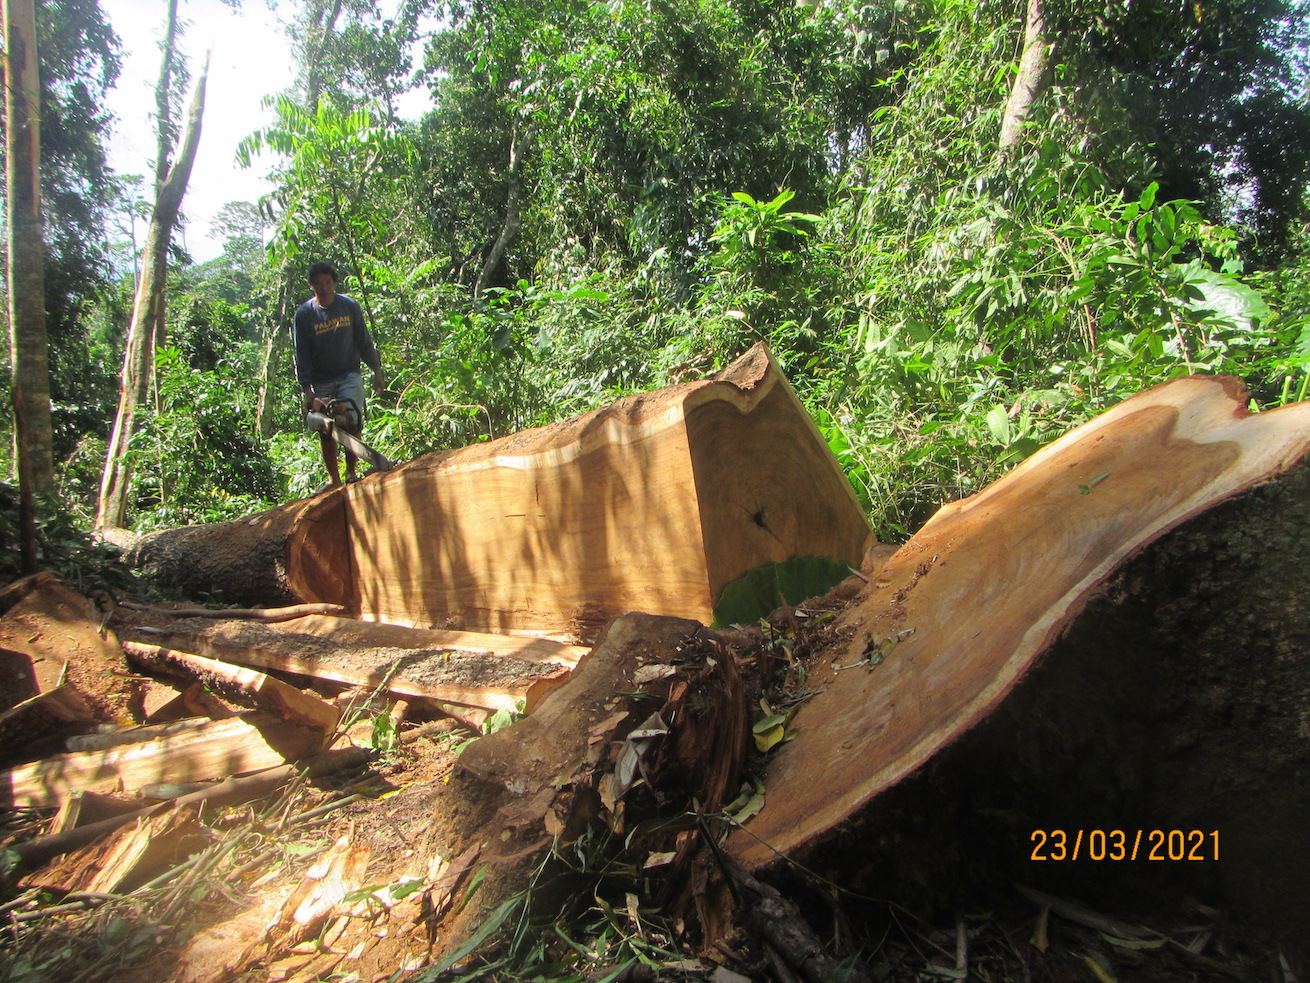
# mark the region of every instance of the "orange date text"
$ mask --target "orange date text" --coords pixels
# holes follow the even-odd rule
[[[1031,849],[1030,860],[1037,862],[1098,861],[1215,862],[1220,859],[1220,830],[1178,829],[1053,829],[1034,829],[1030,836]]]

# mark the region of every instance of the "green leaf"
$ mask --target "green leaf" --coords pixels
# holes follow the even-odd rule
[[[767,752],[782,741],[785,736],[785,724],[777,723],[762,731],[756,728],[753,737],[756,748],[761,752]]]
[[[714,627],[724,627],[731,624],[752,624],[777,609],[783,602],[792,605],[823,594],[850,575],[850,567],[845,563],[822,557],[796,557],[779,563],[768,564],[749,571],[723,588],[714,608]]]
[[[986,414],[985,422],[995,440],[1002,445],[1008,445],[1010,441],[1010,423],[1005,406],[996,406]]]

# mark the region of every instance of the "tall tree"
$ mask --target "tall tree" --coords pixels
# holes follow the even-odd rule
[[[131,462],[126,453],[136,428],[136,412],[147,399],[167,275],[167,256],[173,228],[177,220],[199,143],[203,114],[208,65],[207,57],[191,101],[185,133],[178,154],[158,192],[143,250],[141,269],[124,356],[122,384],[114,428],[108,445],[96,519],[97,528],[122,526],[126,523],[128,495],[132,474]]]
[[[40,90],[33,0],[4,0],[4,22],[6,85],[6,180],[9,241],[9,312],[13,374],[12,393],[20,482],[23,566],[30,571],[37,569],[33,496],[53,492],[53,466],[48,353],[44,305],[43,242],[40,184]]]

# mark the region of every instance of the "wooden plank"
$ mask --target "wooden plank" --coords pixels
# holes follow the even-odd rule
[[[280,765],[312,754],[322,742],[322,732],[252,713],[142,744],[89,752],[62,754],[0,772],[0,805],[15,807],[56,807],[77,790],[111,793],[120,789],[133,790],[145,785],[218,779]]]
[[[347,618],[315,615],[282,622],[274,627],[284,631],[309,634],[345,645],[376,648],[425,649],[483,654],[535,664],[556,664],[573,668],[591,648],[546,638],[503,635],[476,632],[422,628]]]
[[[275,713],[288,720],[319,729],[325,738],[334,732],[340,720],[340,711],[335,707],[284,682],[252,669],[245,669],[217,660],[155,645],[124,641],[122,646],[131,663],[149,671],[196,680],[223,697]]]
[[[207,619],[181,619],[164,628],[120,628],[124,638],[193,651],[221,661],[374,689],[390,676],[384,690],[396,696],[423,698],[439,702],[495,710],[517,710],[524,702],[532,706],[570,674],[566,666],[545,662],[529,662],[448,647],[418,649],[340,645],[328,638],[245,621],[224,622]]]

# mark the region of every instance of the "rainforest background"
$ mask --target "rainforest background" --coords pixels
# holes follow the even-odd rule
[[[301,74],[291,91],[272,93],[277,122],[249,135],[236,162],[276,159],[274,194],[225,208],[223,255],[201,264],[169,244],[159,320],[142,343],[145,384],[127,394],[122,373],[143,249],[129,218],[156,210],[170,164],[184,153],[187,105],[202,74],[202,40],[187,37],[184,0],[160,2],[165,41],[157,91],[158,155],[133,176],[107,168],[105,92],[117,74],[120,42],[96,0],[41,0],[36,5],[42,96],[41,160],[53,479],[41,509],[43,528],[128,524],[139,530],[232,518],[311,492],[323,479],[316,438],[305,433],[288,331],[311,261],[331,260],[366,313],[393,392],[372,404],[365,438],[394,460],[503,435],[715,370],[760,338],[767,341],[850,477],[881,539],[901,541],[944,502],[975,492],[1045,442],[1146,386],[1186,373],[1234,373],[1246,383],[1257,410],[1305,398],[1310,380],[1310,3],[1305,0],[832,0],[406,0],[387,18],[367,0],[280,0]],[[104,471],[128,468],[120,520],[104,520]],[[431,95],[420,120],[397,115],[398,96],[418,85]],[[119,452],[106,451],[126,401],[135,406]],[[14,472],[13,423],[6,415],[2,466]],[[3,535],[13,536],[14,490],[4,488]]]

